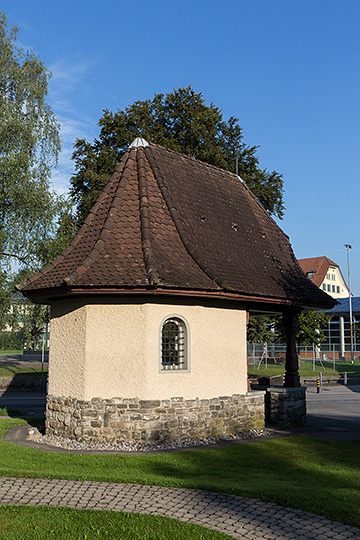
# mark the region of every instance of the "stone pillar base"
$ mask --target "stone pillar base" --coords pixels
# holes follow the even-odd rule
[[[72,398],[47,396],[46,434],[88,441],[179,441],[190,438],[195,439],[209,438],[213,436],[232,435],[264,428],[265,422],[264,391],[239,395],[225,396],[208,399],[196,399],[188,400],[178,396],[167,400],[141,400],[137,398],[116,398],[108,399],[94,398],[90,401],[82,401]]]
[[[306,426],[306,394],[305,396],[306,387],[298,387],[294,388],[284,387],[268,387],[265,400],[266,416],[267,423],[283,427],[291,427]]]

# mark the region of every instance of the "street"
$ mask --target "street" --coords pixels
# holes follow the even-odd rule
[[[337,385],[323,385],[318,395],[315,385],[307,388],[307,419],[309,428],[313,431],[312,435],[324,436],[332,438],[339,438],[339,434],[343,440],[360,440],[360,385],[349,386]]]
[[[44,392],[10,391],[0,392],[0,408],[6,407],[16,409],[18,409],[23,416],[39,417],[44,416],[45,412],[46,397]]]
[[[315,385],[307,388],[307,415],[308,427],[296,430],[311,435],[346,440],[360,440],[360,386],[327,385],[321,388],[318,395]],[[45,411],[46,397],[44,392],[5,391],[0,393],[0,407],[7,407],[18,409],[23,416],[38,417],[43,416]]]

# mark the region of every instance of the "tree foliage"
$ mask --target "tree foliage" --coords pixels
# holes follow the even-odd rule
[[[318,346],[325,340],[324,328],[327,328],[329,321],[331,320],[331,316],[327,315],[323,312],[305,311],[300,314],[297,336],[298,343],[307,346],[314,344]]]
[[[50,74],[40,59],[32,51],[25,51],[17,45],[18,28],[8,29],[6,15],[0,12],[0,330],[13,328],[15,333],[25,332],[25,323],[19,328],[16,322],[23,304],[18,297],[14,296],[14,283],[22,281],[41,266],[49,262],[66,247],[74,233],[69,203],[51,191],[49,185],[51,168],[56,165],[60,146],[59,125],[46,99]],[[41,306],[33,306],[27,305],[26,311],[29,322],[27,331],[32,341],[35,342],[44,317],[45,309]]]
[[[299,315],[297,335],[296,337],[298,345],[311,346],[312,344],[319,346],[325,339],[324,329],[327,328],[328,324],[331,319],[331,316],[327,315],[323,312],[317,311],[304,311]],[[283,321],[283,317],[281,316],[274,319],[275,329],[277,336],[275,341],[285,343],[286,339]]]
[[[249,323],[247,329],[247,341],[251,343],[272,343],[276,337],[274,331],[272,318],[264,316],[259,315],[249,316]]]
[[[253,343],[270,343],[274,342],[281,343],[286,343],[286,337],[283,316],[269,317],[258,315],[250,316],[247,334],[247,341]],[[316,345],[320,345],[325,339],[324,329],[328,326],[331,316],[327,315],[323,312],[315,311],[304,311],[300,313],[298,321],[298,327],[296,339],[298,344],[307,346]]]
[[[4,314],[1,320],[0,331],[0,349],[25,349],[38,350],[42,348],[42,336],[50,320],[49,306],[35,305],[29,302],[24,298],[18,296],[12,298],[7,310]]]
[[[156,94],[152,100],[137,101],[128,107],[115,113],[105,110],[99,122],[100,130],[99,137],[92,144],[83,139],[75,141],[73,157],[75,163],[76,173],[71,180],[71,193],[77,205],[79,224],[83,221],[107,182],[114,169],[131,142],[137,137],[142,137],[146,140],[185,154],[235,173],[236,156],[238,156],[238,173],[270,213],[282,218],[284,209],[283,200],[283,180],[281,174],[261,169],[256,154],[257,146],[247,146],[243,140],[243,134],[237,118],[231,117],[226,122],[223,118],[221,110],[212,103],[207,106],[201,93],[197,93],[190,87],[180,88],[168,94]]]
[[[8,31],[6,16],[0,12],[0,261],[2,269],[8,269],[13,258],[26,266],[39,259],[39,246],[52,238],[56,224],[56,218],[61,210],[64,210],[64,201],[49,190],[50,168],[56,164],[60,147],[59,126],[46,99],[50,74],[33,52],[25,51],[17,45],[17,27]]]

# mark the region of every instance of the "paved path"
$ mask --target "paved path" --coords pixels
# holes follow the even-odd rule
[[[134,512],[145,514],[155,514],[197,524],[226,533],[238,539],[256,540],[261,539],[283,540],[288,539],[311,540],[329,540],[360,539],[360,530],[337,522],[332,522],[316,515],[298,510],[288,509],[272,503],[261,502],[260,500],[196,490],[100,482],[60,480],[10,478],[2,477],[0,481],[0,502],[5,505],[64,506],[81,509],[104,510]]]
[[[144,513],[160,515],[198,524],[227,533],[235,538],[254,540],[262,539],[283,540],[288,539],[313,540],[360,540],[360,530],[299,510],[288,509],[275,504],[262,502],[258,500],[204,491],[124,484],[118,484],[98,482],[59,480],[0,478],[0,504],[13,505],[42,505]],[[352,403],[360,394],[360,387],[355,388],[333,387],[316,396],[309,396],[309,427],[290,431],[333,438],[340,440],[359,440],[358,403]],[[15,443],[38,448],[38,444],[26,439],[25,426],[19,426],[17,432],[9,430],[5,437]],[[330,414],[330,403],[337,409]],[[336,414],[341,415],[341,430]],[[339,394],[335,400],[328,394]],[[61,451],[54,447],[48,447],[53,451]]]

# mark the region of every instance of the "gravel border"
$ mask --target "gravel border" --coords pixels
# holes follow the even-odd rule
[[[225,435],[200,439],[186,439],[179,441],[173,441],[141,442],[120,441],[112,440],[106,441],[84,440],[76,440],[62,437],[42,435],[37,427],[29,427],[29,434],[27,439],[37,443],[68,450],[83,451],[108,451],[131,452],[152,452],[162,450],[172,450],[196,447],[204,447],[226,442],[235,442],[245,440],[258,438],[271,435],[271,431],[264,429],[260,429],[234,435]]]

